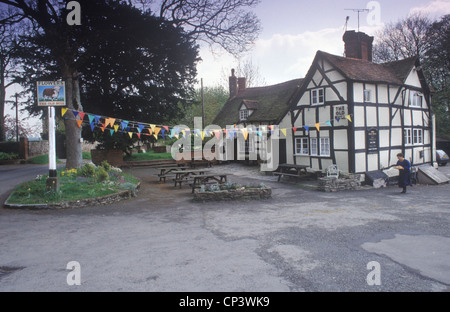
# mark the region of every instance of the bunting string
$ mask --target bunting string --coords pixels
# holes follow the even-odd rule
[[[79,128],[84,124],[89,124],[91,131],[99,128],[103,132],[107,131],[112,137],[116,133],[126,134],[131,138],[136,137],[140,139],[144,136],[153,137],[157,140],[160,138],[165,139],[174,137],[178,139],[179,137],[198,136],[203,140],[207,137],[215,137],[219,140],[221,135],[232,140],[241,134],[247,141],[251,133],[261,138],[265,134],[269,134],[273,135],[278,130],[284,137],[288,137],[288,130],[292,130],[294,134],[298,131],[305,131],[309,133],[311,129],[321,130],[333,127],[333,120],[328,120],[324,122],[315,123],[314,125],[305,125],[301,127],[281,128],[275,125],[262,125],[258,127],[240,127],[237,125],[219,130],[201,129],[182,129],[177,126],[173,127],[171,126],[131,121],[72,110],[65,108],[61,108],[61,116],[66,119],[70,119],[75,120]],[[352,123],[352,115],[346,115],[345,118]],[[339,122],[342,120],[336,117],[335,122]]]

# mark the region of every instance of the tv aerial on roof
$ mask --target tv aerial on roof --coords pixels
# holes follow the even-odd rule
[[[371,11],[368,9],[346,9],[344,10],[350,11],[357,12],[358,16],[358,33],[360,29],[360,13],[367,12]],[[347,24],[349,19],[349,17],[347,16],[345,28],[347,28]]]

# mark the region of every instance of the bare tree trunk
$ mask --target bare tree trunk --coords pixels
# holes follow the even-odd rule
[[[73,119],[70,118],[65,120],[66,142],[66,152],[67,156],[66,165],[66,169],[72,169],[81,167],[82,161],[81,136],[81,129]],[[66,93],[66,104],[68,109],[82,110],[79,100],[80,98],[78,80],[73,78],[73,73],[68,66],[65,66],[63,70],[64,75],[65,79]]]

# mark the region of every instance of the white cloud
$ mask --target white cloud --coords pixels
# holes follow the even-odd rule
[[[435,0],[423,6],[421,6],[412,8],[410,11],[410,15],[415,14],[423,14],[428,15],[433,18],[438,18],[444,15],[449,14],[450,14],[450,0]]]
[[[253,63],[259,67],[260,74],[269,85],[304,77],[311,65],[317,51],[319,50],[339,56],[343,55],[344,51],[344,44],[342,38],[345,31],[341,28],[328,28],[313,32],[309,31],[298,34],[274,34],[270,38],[257,40],[251,53],[247,57],[251,57]],[[202,49],[201,55],[204,60],[198,67],[199,73],[199,77],[205,77],[204,83],[208,85],[214,85],[216,80],[223,84],[223,68],[229,69],[238,62],[234,58],[224,55],[214,58],[208,50]],[[361,27],[361,31],[373,36],[383,25],[371,26]]]

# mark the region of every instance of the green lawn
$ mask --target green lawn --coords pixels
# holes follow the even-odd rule
[[[108,173],[109,177],[107,181],[101,182],[97,182],[97,177],[90,177],[90,178],[78,176],[76,170],[58,170],[58,175],[60,186],[60,192],[46,191],[46,175],[38,177],[34,180],[24,183],[15,188],[8,201],[9,204],[48,204],[79,200],[89,198],[93,198],[117,193],[122,190],[135,188],[140,179],[124,173],[112,171]]]
[[[48,154],[43,154],[45,155],[41,155],[35,156],[27,160],[27,163],[32,164],[48,164],[49,162],[49,158]],[[57,163],[61,163],[60,162],[58,158],[56,159]]]

